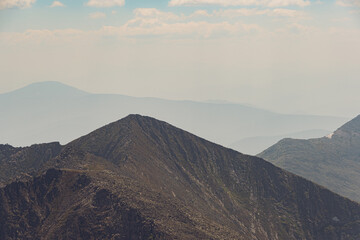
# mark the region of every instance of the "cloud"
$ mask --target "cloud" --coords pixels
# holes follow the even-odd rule
[[[203,17],[213,16],[203,10],[199,10],[190,15],[178,14],[180,15],[170,12],[164,12],[154,8],[138,8],[133,11],[135,17],[119,27],[108,26],[103,28],[101,31],[106,35],[111,35],[131,37],[138,36],[147,36],[188,37],[190,36],[203,38],[218,37],[241,34],[258,32],[262,30],[257,24],[246,24],[239,22],[234,22],[230,23],[226,21],[216,22],[198,21],[194,21],[193,18],[198,16]]]
[[[106,14],[102,12],[93,12],[95,13],[91,13],[90,12],[89,17],[93,19],[98,19],[105,18],[106,16]]]
[[[217,16],[225,18],[229,18],[230,17],[232,18],[242,16],[257,16],[264,15],[274,17],[305,17],[306,15],[304,12],[296,10],[288,9],[284,9],[280,8],[276,9],[262,9],[260,10],[255,8],[251,9],[247,8],[241,8],[239,9],[230,9],[215,11],[213,12],[213,16]]]
[[[95,7],[103,8],[107,7],[122,6],[125,4],[125,0],[89,0],[86,4],[86,6]]]
[[[64,31],[36,30],[29,30],[23,33],[15,34],[11,33],[0,35],[0,40],[7,40],[4,42],[18,42],[18,41],[39,43],[44,42],[54,42],[58,37],[60,40],[65,37],[71,39],[83,38],[84,39],[90,39],[107,37],[112,37],[120,39],[140,38],[145,36],[154,38],[158,37],[162,37],[170,39],[207,38],[222,38],[260,34],[264,30],[259,26],[255,24],[248,24],[238,21],[234,21],[230,22],[222,20],[214,21],[194,20],[192,16],[198,16],[209,15],[204,11],[197,11],[192,14],[187,15],[165,12],[152,8],[147,9],[143,8],[133,10],[134,17],[123,24],[119,26],[105,26],[98,30],[94,31],[76,31],[72,29]],[[97,19],[106,17],[106,14],[102,12],[96,12],[89,14],[89,18]]]
[[[23,36],[24,41],[30,40],[37,36],[41,39],[51,40],[61,36],[69,36],[69,38],[89,36],[90,39],[95,37],[111,39],[112,37],[118,39],[126,39],[148,37],[156,38],[161,36],[165,39],[214,38],[219,39],[249,37],[271,34],[298,33],[308,33],[313,30],[301,25],[291,25],[284,27],[279,26],[277,32],[270,31],[256,24],[246,23],[235,17],[242,16],[249,16],[288,17],[293,18],[307,16],[304,12],[290,9],[256,9],[258,8],[248,9],[244,8],[238,9],[215,10],[211,12],[204,10],[197,10],[187,15],[161,11],[154,8],[138,8],[133,11],[133,17],[123,24],[119,26],[105,26],[98,30],[81,32],[72,30],[70,31],[59,31],[57,32],[45,30],[35,30],[27,31]],[[95,12],[88,14],[91,19],[100,19],[108,16],[103,12]]]
[[[192,17],[196,17],[200,16],[205,17],[209,17],[213,16],[206,11],[206,10],[198,10],[194,12],[191,16]]]
[[[147,18],[147,19],[151,18],[164,21],[178,21],[182,19],[184,19],[184,15],[180,16],[170,12],[164,12],[159,10],[155,8],[138,8],[133,11],[133,12],[135,15],[135,19],[140,18]]]
[[[135,27],[133,22],[119,27],[109,26],[103,27],[100,31],[101,35],[124,37],[158,36],[171,38],[175,37],[176,38],[219,38],[240,35],[257,32],[261,30],[261,28],[255,24],[231,23],[227,22],[213,23],[202,21],[197,22],[193,21],[181,23],[161,23],[153,21],[145,21],[138,23]]]
[[[169,2],[169,6],[188,6],[211,5],[217,5],[226,7],[231,6],[259,6],[274,7],[297,6],[304,7],[310,5],[310,1],[308,0],[172,0]]]
[[[256,24],[243,23],[241,19],[236,19],[237,16],[254,16],[263,15],[261,16],[299,17],[306,16],[304,12],[290,9],[254,9],[235,9],[217,10],[210,12],[203,10],[198,10],[187,15],[161,11],[154,8],[138,8],[133,11],[133,17],[125,23],[119,26],[105,26],[98,30],[94,31],[85,31],[83,32],[71,30],[54,32],[54,31],[43,30],[39,31],[35,30],[28,31],[22,36],[25,41],[33,39],[37,36],[42,39],[50,40],[58,37],[69,36],[69,38],[90,36],[99,38],[108,37],[112,37],[120,39],[131,38],[139,38],[147,36],[154,37],[162,37],[171,39],[204,38],[214,38],[218,39],[235,38],[270,34],[271,32]],[[310,33],[312,29],[302,25],[295,24],[281,28],[274,34],[295,33]],[[102,12],[93,12],[88,16],[93,19],[105,18],[107,15]]]
[[[252,16],[261,15],[265,15],[269,13],[269,10],[264,10],[252,9],[243,8],[239,9],[231,9],[214,11],[214,13],[213,15],[221,17],[228,17],[232,18],[242,16]]]
[[[16,33],[12,32],[0,32],[0,44],[11,45],[17,46],[19,44],[36,44],[45,45],[62,44],[65,42],[71,43],[80,42],[89,42],[93,40],[111,37],[115,39],[127,39],[140,38],[145,36],[149,37],[165,39],[193,39],[225,38],[239,36],[253,35],[263,30],[257,24],[245,24],[240,22],[234,23],[224,22],[212,23],[204,21],[194,21],[179,23],[175,23],[155,22],[145,18],[142,22],[135,22],[130,21],[122,26],[106,26],[94,31],[84,31],[76,29],[60,29],[56,30],[40,29],[30,29],[23,32]]]
[[[290,9],[247,9],[245,8],[237,9],[215,10],[211,12],[204,10],[197,10],[187,15],[161,11],[154,8],[138,8],[133,11],[133,17],[125,23],[119,26],[105,26],[96,31],[80,32],[69,31],[63,32],[55,32],[44,30],[38,32],[34,30],[29,31],[24,35],[24,39],[31,39],[38,34],[41,38],[52,39],[60,35],[63,36],[69,32],[70,37],[77,35],[96,36],[100,38],[105,37],[126,38],[140,38],[145,36],[171,38],[171,39],[202,38],[234,38],[246,36],[253,36],[261,34],[267,34],[268,31],[256,24],[243,23],[241,19],[235,19],[239,16],[254,16],[263,15],[261,16],[299,17],[306,16],[304,12]],[[284,32],[303,32],[307,30],[300,25],[294,25],[282,30]],[[89,17],[93,19],[99,19],[107,17],[106,13],[100,12],[89,13]]]
[[[245,8],[236,9],[216,10],[212,11],[214,12],[209,12],[205,10],[197,10],[191,14],[187,15],[181,14],[178,15],[174,13],[170,12],[164,12],[154,8],[138,8],[133,11],[135,16],[136,17],[130,21],[135,22],[144,19],[150,20],[151,18],[153,22],[165,21],[163,22],[182,22],[191,20],[196,18],[200,18],[204,19],[212,17],[212,18],[216,17],[226,19],[239,17],[246,16],[261,16],[259,15],[274,17],[289,17],[298,18],[308,16],[303,11],[288,9],[279,8],[273,9],[263,9],[251,8],[253,9]]]
[[[66,6],[62,3],[58,1],[54,1],[51,5],[50,7],[63,7]]]
[[[360,0],[337,0],[336,2],[336,6],[337,5],[344,7],[360,7]]]
[[[0,0],[0,9],[15,8],[19,8],[23,9],[24,8],[28,8],[32,6],[36,1],[37,0]]]
[[[0,32],[0,43],[10,43],[11,45],[15,45],[21,43],[27,43],[44,44],[44,43],[48,44],[54,42],[72,42],[77,39],[82,39],[87,34],[84,31],[76,29],[57,29],[53,30],[43,29],[29,29],[24,32],[10,32],[12,33],[4,32]]]
[[[270,10],[268,15],[271,16],[289,17],[304,17],[306,14],[303,12],[295,10],[289,9],[272,9],[274,10]]]

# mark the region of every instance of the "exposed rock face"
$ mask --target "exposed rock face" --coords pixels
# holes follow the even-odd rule
[[[33,145],[29,147],[19,148],[15,148],[9,145],[0,145],[0,186],[1,186],[14,180],[15,177],[25,179],[23,178],[29,177],[36,173],[47,161],[59,154],[61,150],[61,145],[57,142],[52,143],[42,144]]]
[[[15,182],[0,190],[0,199],[2,204],[0,206],[0,239],[125,239],[152,239],[163,236],[155,231],[152,220],[145,220],[137,209],[132,208],[123,201],[108,190],[92,184],[92,180],[87,176],[78,172],[65,171],[50,169],[45,174],[26,183],[19,182]]]
[[[137,115],[131,115],[119,121],[110,124],[74,141],[63,147],[60,153],[42,164],[42,169],[50,169],[32,180],[24,182],[15,182],[0,190],[0,239],[160,239],[296,239],[317,240],[360,239],[360,205],[346,199],[302,178],[286,172],[259,158],[248,156],[209,142],[158,120]]]
[[[332,134],[324,138],[306,140],[288,139],[283,139],[278,143],[264,151],[259,156],[269,161],[282,168],[311,180],[330,189],[335,192],[356,201],[360,202],[360,115],[338,129]]]

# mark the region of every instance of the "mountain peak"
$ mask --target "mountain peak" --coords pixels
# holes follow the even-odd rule
[[[88,94],[90,94],[86,92],[60,82],[52,81],[46,81],[44,82],[38,82],[30,84],[24,87],[4,94],[5,95],[12,95],[18,97],[32,97],[30,98],[39,97],[53,97],[62,96],[66,97],[73,96],[80,96]]]
[[[130,114],[125,117],[119,120],[118,122],[137,122],[150,121],[154,120],[158,121],[160,120],[157,120],[151,117],[138,114]]]
[[[84,136],[73,141],[69,145],[77,147],[85,151],[87,151],[96,155],[117,161],[123,157],[122,152],[124,150],[118,151],[118,149],[126,149],[127,152],[130,147],[136,152],[148,151],[148,148],[159,144],[163,146],[169,141],[169,138],[177,138],[178,136],[189,139],[195,136],[187,132],[160,120],[150,117],[137,114],[130,114],[130,115],[102,127]]]
[[[129,115],[124,118],[123,118],[118,121],[117,122],[126,123],[133,122],[131,123],[136,123],[144,128],[142,129],[144,130],[147,128],[151,128],[153,127],[158,128],[161,126],[170,126],[175,129],[177,129],[176,127],[171,125],[164,121],[162,121],[152,117],[138,114],[129,114]],[[115,123],[112,124],[116,124],[116,122]]]

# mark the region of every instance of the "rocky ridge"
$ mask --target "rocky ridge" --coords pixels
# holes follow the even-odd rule
[[[248,239],[314,239],[319,240],[356,239],[360,238],[360,205],[342,197],[304,179],[282,170],[259,158],[242,154],[207,141],[164,122],[148,117],[137,115],[130,115],[125,118],[105,126],[62,147],[60,152],[42,163],[35,178],[13,182],[0,190],[0,219],[1,239],[58,239]],[[13,149],[7,145],[10,157]]]

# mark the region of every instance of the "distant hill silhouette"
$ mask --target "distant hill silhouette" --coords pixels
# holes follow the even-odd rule
[[[152,98],[141,98],[110,94],[90,94],[57,82],[40,82],[6,94],[0,94],[0,143],[16,146],[27,146],[31,144],[58,141],[64,144],[79,136],[87,134],[97,127],[124,117],[129,114],[136,113],[157,117],[210,140],[228,147],[233,143],[245,138],[260,136],[269,136],[288,135],[289,133],[320,129],[331,130],[349,120],[344,118],[301,115],[285,115],[238,104],[224,103],[207,103],[188,101],[175,101]],[[247,149],[236,148],[236,150],[242,151]],[[264,145],[259,145],[260,149]]]
[[[335,192],[360,202],[360,115],[345,124],[327,137],[307,140],[289,139],[284,139],[261,153],[258,156],[267,160],[282,168],[311,180],[328,188]]]
[[[282,170],[259,158],[241,154],[233,150],[214,144],[162,121],[138,115],[131,115],[123,119],[105,126],[71,142],[58,150],[58,144],[34,146],[22,150],[2,145],[2,161],[6,161],[28,163],[40,172],[35,178],[27,177],[25,168],[21,170],[21,176],[12,176],[23,181],[13,182],[0,189],[0,239],[222,239],[271,240],[277,239],[336,240],[360,239],[360,205],[302,178]],[[42,159],[41,164],[37,164],[39,152],[53,152]]]

